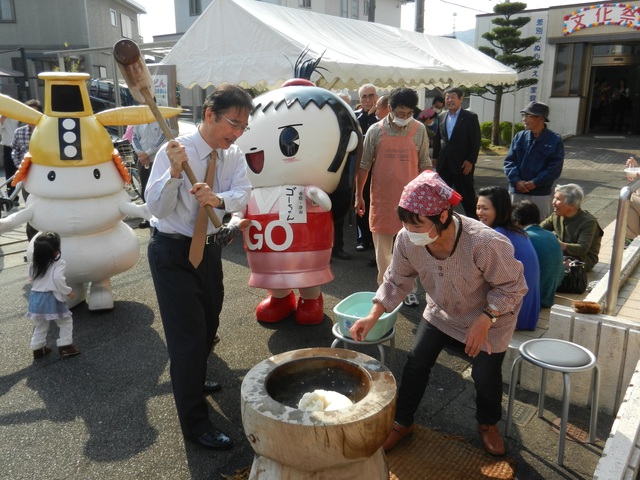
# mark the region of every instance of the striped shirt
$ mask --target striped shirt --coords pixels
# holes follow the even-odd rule
[[[418,276],[426,292],[426,307],[423,313],[424,319],[449,336],[464,343],[469,329],[490,303],[501,313],[494,325],[489,330],[488,339],[494,353],[506,351],[515,328],[518,313],[521,307],[523,297],[527,290],[522,264],[515,259],[513,247],[507,238],[479,222],[456,214],[460,222],[459,235],[450,257],[442,260],[437,259],[430,254],[426,247],[419,247],[410,242],[406,230],[402,228],[396,240],[392,262],[384,277],[384,281],[376,293],[373,301],[379,303],[388,311],[393,310],[412,290],[414,277]]]

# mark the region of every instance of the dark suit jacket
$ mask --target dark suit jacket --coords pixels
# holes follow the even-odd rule
[[[438,127],[433,145],[433,157],[437,160],[436,171],[441,172],[445,169],[456,175],[462,173],[462,165],[465,160],[475,164],[477,160],[480,147],[481,132],[478,118],[476,114],[468,110],[461,109],[450,139],[447,134],[446,129],[446,118],[448,111],[441,112],[438,116]]]

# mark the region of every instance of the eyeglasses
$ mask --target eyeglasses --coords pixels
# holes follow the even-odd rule
[[[221,112],[220,114],[232,127],[235,130],[243,132],[246,132],[250,130],[250,127],[246,126],[247,127],[243,126],[236,121],[230,119],[223,114]]]

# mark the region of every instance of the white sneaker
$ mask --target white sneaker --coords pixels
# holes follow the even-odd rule
[[[415,293],[411,293],[407,295],[408,296],[404,299],[403,303],[408,306],[417,306],[419,305],[419,301]]]

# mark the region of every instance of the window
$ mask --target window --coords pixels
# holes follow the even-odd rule
[[[552,94],[555,96],[578,96],[580,92],[581,75],[583,70],[584,44],[568,44],[564,45],[558,45],[556,53],[556,59],[554,68]]]
[[[359,0],[352,0],[351,17],[351,18],[355,19],[358,19],[359,17]]]
[[[111,25],[116,27],[118,26],[117,17],[117,13],[114,9],[110,9],[110,15]]]
[[[0,0],[0,23],[15,23],[16,19],[15,17],[14,0]]]
[[[123,14],[121,14],[121,24],[122,36],[125,38],[132,38],[133,33],[132,32],[132,19],[127,16]]]
[[[350,0],[341,0],[340,7],[340,16],[346,18],[348,17],[348,1]]]
[[[201,0],[189,0],[189,12],[190,16],[197,16],[201,14],[202,12],[202,7]]]
[[[311,8],[311,0],[299,0],[299,7],[302,8]]]
[[[105,66],[97,66],[98,73],[98,77],[101,78],[106,78],[107,74],[107,70]]]

